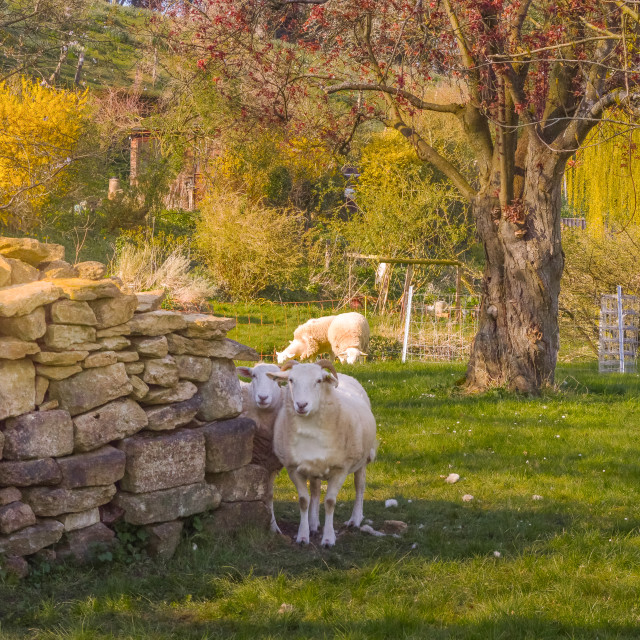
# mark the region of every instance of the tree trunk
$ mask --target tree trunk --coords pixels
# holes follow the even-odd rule
[[[472,205],[480,237],[484,244],[486,260],[478,332],[474,341],[467,371],[467,385],[470,390],[483,390],[493,386],[504,386],[521,392],[536,393],[544,386],[553,383],[559,345],[558,314],[558,299],[564,262],[560,234],[561,189],[565,160],[539,142],[531,142],[527,154],[523,197],[501,211],[497,195],[496,181],[477,196]]]

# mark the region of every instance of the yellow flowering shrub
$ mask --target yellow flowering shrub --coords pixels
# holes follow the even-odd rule
[[[63,187],[70,176],[70,169],[77,158],[78,147],[86,130],[88,119],[87,92],[77,93],[47,87],[23,78],[17,83],[0,83],[0,219],[6,221],[11,214],[15,216],[20,204],[28,203],[32,207],[42,206],[55,188]]]

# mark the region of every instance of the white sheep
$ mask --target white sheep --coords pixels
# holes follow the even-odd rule
[[[245,377],[251,378],[251,383],[241,382],[243,408],[241,416],[252,419],[256,424],[256,430],[254,435],[252,463],[262,466],[269,472],[268,493],[267,499],[271,514],[271,520],[270,527],[273,532],[281,533],[276,521],[273,508],[273,491],[275,478],[282,467],[282,465],[273,451],[273,439],[274,425],[277,414],[283,404],[283,391],[278,382],[267,376],[267,372],[279,372],[280,368],[274,364],[259,363],[253,367],[240,366],[235,368],[238,374]]]
[[[308,359],[318,354],[331,351],[331,346],[328,340],[328,330],[333,321],[336,316],[326,316],[318,318],[313,318],[296,328],[294,332],[294,338],[286,348],[281,352],[276,352],[277,360],[279,365],[290,359],[296,358],[303,359]]]
[[[353,364],[359,360],[364,360],[368,350],[370,333],[368,321],[362,314],[354,312],[337,315],[328,328],[328,340],[334,355],[343,363]]]
[[[334,546],[336,537],[333,525],[333,518],[337,494],[349,474],[354,473],[356,498],[351,517],[346,525],[359,527],[363,518],[363,500],[366,477],[366,465],[374,459],[377,447],[375,419],[362,389],[350,384],[341,390],[340,379],[330,361],[322,360],[315,364],[287,363],[283,371],[266,373],[273,380],[288,380],[288,389],[274,425],[274,452],[285,467],[298,492],[301,518],[297,538],[297,543],[309,543],[310,531],[317,531],[319,526],[319,501],[321,480],[327,480],[325,503],[325,521],[322,539],[322,546]],[[309,494],[307,480],[312,490]]]
[[[433,313],[436,318],[449,318],[449,306],[447,302],[442,300],[438,300],[432,305],[426,305],[425,309],[427,313]]]

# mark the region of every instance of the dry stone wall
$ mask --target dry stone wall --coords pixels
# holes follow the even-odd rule
[[[235,320],[206,315],[161,310],[162,292],[124,293],[116,280],[105,278],[106,269],[100,263],[86,262],[73,266],[64,261],[64,248],[30,239],[0,238],[0,558],[18,573],[28,566],[22,558],[45,550],[48,557],[87,559],[96,543],[110,546],[114,537],[113,525],[119,520],[148,528],[150,553],[170,556],[179,540],[183,517],[214,510],[213,527],[228,528],[251,522],[268,526],[270,514],[263,502],[267,491],[267,471],[251,464],[254,422],[237,417],[241,410],[241,394],[233,359],[257,360],[257,352],[225,337]]]

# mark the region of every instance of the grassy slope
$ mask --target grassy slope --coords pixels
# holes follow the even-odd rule
[[[165,565],[140,559],[80,569],[67,568],[0,587],[0,638],[36,638],[276,638],[637,638],[640,632],[637,586],[640,545],[637,499],[639,474],[638,401],[640,378],[577,373],[578,384],[562,369],[558,378],[572,381],[564,392],[533,400],[495,394],[473,398],[461,396],[451,389],[461,367],[379,363],[353,370],[370,393],[379,424],[380,458],[370,467],[365,512],[378,527],[387,518],[406,520],[410,530],[400,539],[370,537],[358,532],[341,532],[336,549],[298,548],[268,534],[250,531],[235,539],[206,540],[199,534],[183,542],[177,556]],[[295,528],[296,510],[292,486],[283,473],[277,482],[276,514],[289,530]],[[350,481],[339,499],[338,522],[348,518],[353,492]],[[446,485],[441,478],[453,470],[463,476],[458,484]],[[397,497],[399,508],[384,509],[385,498]],[[292,611],[278,613],[283,602],[292,605]],[[476,496],[472,503],[461,502],[465,493]]]

